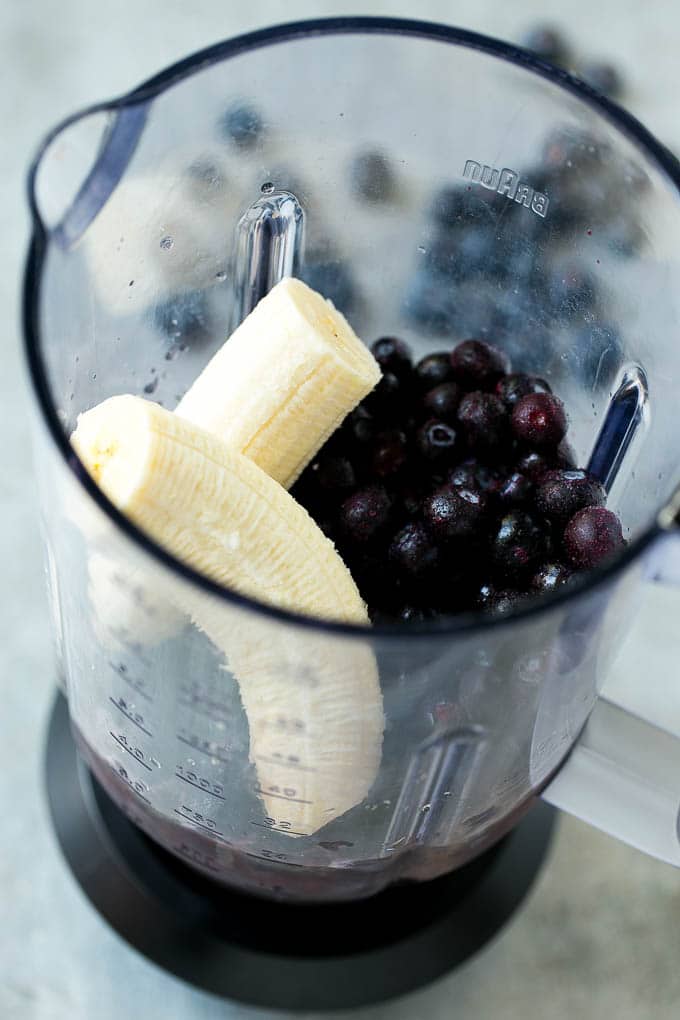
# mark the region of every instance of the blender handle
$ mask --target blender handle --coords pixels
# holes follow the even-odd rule
[[[646,576],[650,632],[648,652],[653,658],[643,672],[632,670],[628,677],[624,668],[609,679],[567,761],[542,794],[543,799],[645,853],[680,867],[680,684],[671,681],[680,674],[677,662],[679,649],[676,635],[662,625],[663,615],[655,610],[671,598],[671,585],[680,588],[680,531],[675,529],[660,536],[648,557]]]

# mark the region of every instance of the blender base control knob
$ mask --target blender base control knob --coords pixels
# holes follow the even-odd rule
[[[452,971],[485,945],[514,914],[531,887],[548,852],[556,812],[540,801],[499,844],[466,866],[433,881],[394,886],[367,900],[319,905],[274,902],[231,891],[201,875],[157,846],[115,806],[79,757],[71,734],[65,698],[58,694],[51,717],[46,746],[46,787],[53,825],[72,874],[101,916],[134,948],[167,971],[211,993],[256,1006],[301,1009],[355,1008],[410,992]]]

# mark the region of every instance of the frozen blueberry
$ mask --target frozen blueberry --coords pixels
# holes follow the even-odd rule
[[[350,272],[344,261],[321,258],[317,260],[312,256],[305,263],[301,270],[300,276],[310,287],[331,301],[337,309],[345,314],[349,314],[355,309],[357,302],[357,291]]]
[[[412,367],[411,352],[409,347],[400,339],[393,337],[381,337],[371,345],[371,352],[378,363],[383,373],[390,372],[398,376],[409,373]]]
[[[337,521],[331,516],[324,516],[319,515],[315,519],[321,531],[335,543],[337,536]]]
[[[575,451],[568,441],[565,438],[558,446],[556,451],[555,466],[567,470],[577,470],[577,461]]]
[[[426,525],[433,538],[439,542],[446,542],[456,539],[478,537],[481,530],[487,525],[489,509],[488,497],[478,489],[445,486],[438,489],[423,501],[423,514]]]
[[[544,454],[536,451],[528,451],[521,456],[517,462],[517,470],[528,477],[532,482],[536,483],[543,475],[547,471],[554,466],[553,461]]]
[[[430,219],[439,227],[450,231],[456,229],[464,229],[485,224],[494,225],[496,220],[496,214],[487,200],[476,192],[470,185],[443,185],[435,194],[432,200],[429,211]]]
[[[255,107],[244,101],[239,101],[228,108],[221,117],[220,128],[223,135],[237,147],[244,150],[252,148],[261,136],[263,129],[262,119]]]
[[[350,182],[353,193],[359,198],[367,202],[376,203],[385,202],[392,198],[396,187],[396,180],[391,164],[385,155],[378,151],[366,151],[355,156],[350,165]]]
[[[503,507],[510,508],[520,507],[526,505],[529,501],[533,493],[534,486],[531,480],[525,475],[519,472],[512,472],[502,483],[497,491],[497,496]]]
[[[537,25],[530,29],[521,40],[523,45],[541,59],[558,66],[563,66],[569,61],[569,51],[565,39],[555,27],[547,25]]]
[[[572,195],[566,186],[560,182],[558,175],[554,173],[553,180],[546,185],[546,189],[550,195],[550,218],[553,235],[553,244],[555,245],[589,228],[593,214],[590,206],[582,193],[580,198]],[[587,226],[586,220],[590,221]]]
[[[498,245],[496,231],[480,225],[470,227],[460,234],[456,261],[457,267],[456,275],[459,280],[477,276],[481,273],[487,276],[496,278],[505,274],[506,268],[505,254]]]
[[[494,250],[495,255],[494,276],[512,282],[513,287],[511,292],[516,300],[518,296],[517,291],[520,283],[527,293],[536,292],[544,282],[544,257],[541,251],[537,249],[537,242],[531,235],[529,230],[524,226],[525,220],[521,219],[521,226],[514,227],[512,233],[507,233],[509,222],[506,217],[506,233],[496,234]],[[523,207],[513,203],[514,216],[520,217]]]
[[[369,603],[368,606],[368,614],[372,624],[377,626],[388,625],[394,625],[395,621],[395,615],[394,611],[385,610]]]
[[[473,458],[469,458],[456,466],[449,474],[448,479],[449,484],[455,487],[468,487],[479,488],[477,470],[480,464]]]
[[[437,191],[432,200],[429,212],[431,220],[443,227],[450,227],[457,224],[458,220],[464,216],[465,210],[465,198],[466,192],[458,185],[446,185]]]
[[[606,493],[602,485],[594,476],[583,470],[573,470],[553,469],[546,472],[542,477],[536,491],[535,501],[539,511],[558,523],[565,523],[580,510],[590,506],[603,506],[606,500]]]
[[[496,394],[504,403],[510,412],[521,397],[534,393],[552,393],[551,387],[544,379],[523,373],[513,373],[501,378],[496,385]]]
[[[487,600],[484,604],[485,610],[494,615],[505,615],[513,611],[526,597],[525,593],[515,589],[505,588],[507,589],[492,590]]]
[[[456,321],[457,310],[455,296],[426,271],[418,271],[410,280],[404,296],[402,311],[406,320],[426,333],[434,335],[450,332]]]
[[[511,417],[512,428],[518,439],[532,446],[542,449],[556,448],[567,433],[567,419],[562,401],[554,395],[546,393],[533,393],[520,398],[515,405]]]
[[[564,548],[571,563],[578,569],[590,569],[602,559],[610,555],[625,544],[620,521],[613,512],[603,507],[587,507],[574,515],[566,526],[564,534]]]
[[[496,336],[494,326],[496,314],[495,308],[496,286],[489,280],[485,281],[479,277],[475,279],[451,284],[448,289],[439,287],[446,290],[453,307],[450,333],[457,336],[475,337],[484,341]],[[464,388],[477,388],[492,389],[494,385],[480,386],[469,382]]]
[[[436,614],[430,609],[406,605],[400,611],[398,615],[399,620],[406,623],[422,623],[433,619]]]
[[[549,282],[547,294],[555,314],[563,319],[571,319],[578,320],[585,313],[593,309],[597,296],[596,285],[592,277],[581,269],[573,266],[565,266],[554,271]]]
[[[342,425],[342,429],[352,443],[361,445],[370,443],[375,436],[376,432],[376,428],[374,420],[370,413],[363,404],[360,404],[346,417]]]
[[[382,612],[394,615],[403,601],[402,594],[392,580],[387,580],[390,573],[383,548],[375,553],[368,553],[366,543],[356,546],[348,552],[347,545],[341,545],[343,557],[349,568],[362,596],[370,608],[369,613],[373,619],[372,610],[378,609]]]
[[[478,484],[481,489],[489,494],[493,495],[498,493],[508,472],[507,468],[503,466],[493,467],[483,464],[479,464],[476,475]]]
[[[326,512],[326,493],[322,492],[318,484],[317,473],[314,468],[316,462],[311,462],[290,489],[291,494],[297,502],[304,506],[313,517],[318,521],[319,517]]]
[[[536,591],[544,593],[555,591],[569,580],[572,575],[571,569],[561,562],[555,561],[543,563],[536,571],[531,580],[531,588]]]
[[[458,344],[451,353],[451,363],[455,379],[468,389],[489,389],[495,386],[499,378],[510,371],[509,362],[505,354],[491,344],[479,339],[470,339]]]
[[[503,471],[483,464],[475,458],[468,458],[453,469],[448,476],[448,484],[454,487],[475,488],[492,495],[497,492],[504,480]]]
[[[461,390],[457,383],[450,381],[441,384],[428,391],[423,398],[423,408],[428,416],[442,420],[450,424],[455,424],[457,412],[461,398]]]
[[[448,279],[458,281],[466,280],[483,271],[487,274],[493,271],[494,260],[494,237],[492,233],[476,226],[451,234],[438,234],[428,243],[424,258],[424,265],[435,274]]]
[[[457,441],[457,434],[454,428],[446,423],[436,419],[431,419],[418,429],[416,436],[417,448],[424,459],[434,464],[450,464],[455,454]]]
[[[406,464],[408,457],[407,438],[405,433],[400,430],[392,429],[380,433],[376,439],[372,457],[372,467],[374,475],[381,479],[385,479],[398,474]]]
[[[199,157],[187,167],[186,174],[195,189],[199,194],[205,197],[223,188],[226,180],[223,169],[209,158]]]
[[[402,423],[406,418],[411,395],[410,381],[402,376],[400,377],[391,372],[385,372],[376,387],[363,401],[363,405],[379,422]]]
[[[207,339],[210,333],[210,318],[208,297],[206,291],[187,291],[170,297],[153,308],[152,319],[154,327],[172,341],[178,342],[184,339],[188,341],[197,341]]]
[[[456,267],[458,252],[458,235],[437,234],[426,242],[422,260],[423,265],[427,271],[435,277],[443,278],[437,281],[440,287],[443,279],[457,279]]]
[[[497,531],[493,539],[492,552],[496,564],[511,577],[523,574],[542,559],[545,555],[547,544],[547,537],[545,532],[530,515],[523,511],[516,510],[508,513],[501,518]]]
[[[609,98],[616,98],[620,96],[623,90],[623,82],[620,72],[612,65],[605,62],[594,61],[586,64],[579,68],[580,77],[593,88]]]
[[[356,484],[356,477],[352,462],[345,456],[322,456],[317,463],[316,476],[321,488],[328,491],[338,491],[352,489]]]
[[[452,371],[449,352],[436,352],[425,356],[415,366],[414,373],[416,384],[423,390],[429,390],[446,382],[452,378]]]
[[[340,509],[340,525],[345,535],[357,542],[366,542],[377,536],[389,522],[391,514],[392,502],[385,489],[379,485],[371,485],[356,492],[344,501]]]
[[[402,487],[399,496],[399,505],[403,517],[411,519],[418,517],[421,513],[423,496],[423,491],[421,486],[417,484],[408,484]]]
[[[399,573],[406,576],[416,578],[422,578],[433,573],[439,562],[439,551],[424,526],[417,522],[411,522],[399,531],[390,544],[388,554],[390,561]]]
[[[457,418],[469,447],[490,450],[499,447],[507,441],[509,435],[507,411],[503,402],[495,394],[479,391],[473,391],[465,395],[459,405]]]

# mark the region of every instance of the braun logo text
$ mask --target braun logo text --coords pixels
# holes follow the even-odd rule
[[[550,199],[546,194],[536,191],[526,183],[520,181],[520,176],[518,172],[507,168],[499,169],[481,164],[473,160],[467,160],[464,167],[463,176],[489,190],[494,191],[530,209],[543,219],[547,214]]]

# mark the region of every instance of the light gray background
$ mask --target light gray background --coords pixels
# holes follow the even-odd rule
[[[0,1017],[5,1020],[111,1020],[134,1016],[145,1020],[259,1018],[281,1015],[245,1009],[199,994],[155,969],[120,942],[93,913],[66,871],[49,830],[41,783],[41,749],[53,681],[27,423],[29,402],[19,346],[18,287],[28,228],[23,192],[24,170],[41,134],[59,118],[79,107],[124,91],[184,54],[242,31],[301,17],[357,13],[403,15],[450,22],[512,39],[537,17],[564,26],[582,53],[620,61],[628,79],[627,104],[668,144],[680,150],[678,117],[680,13],[676,0],[574,0],[563,2],[476,0],[406,3],[311,2],[132,0],[107,5],[89,0],[0,0],[0,126],[0,174],[4,201],[0,202],[0,300],[5,310],[0,376],[0,544],[0,582],[4,587],[0,625],[2,676],[0,723],[0,889],[3,895],[0,934]],[[526,907],[495,942],[459,972],[423,992],[359,1014],[367,1018],[516,1018],[539,1015],[545,1020],[570,1017],[677,1018],[680,1007],[680,874],[569,819],[562,819],[550,861]],[[652,623],[662,638],[677,618],[680,604],[670,596],[649,613],[628,646],[622,666],[632,678],[649,668]]]

